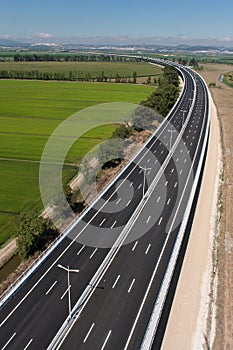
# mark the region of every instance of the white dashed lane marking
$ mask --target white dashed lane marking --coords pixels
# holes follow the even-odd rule
[[[113,290],[116,286],[120,278],[120,276],[119,274],[115,281],[112,287]]]
[[[151,247],[151,244],[149,244],[145,252],[145,255],[147,255]]]
[[[99,225],[101,227],[106,220],[106,219],[105,217]]]
[[[95,325],[95,323],[93,323],[90,328],[86,336],[83,341],[84,344],[87,340],[91,332]]]
[[[138,241],[136,241],[132,249],[133,252],[135,250],[137,245],[138,245]]]
[[[130,293],[135,282],[135,280],[134,278],[128,290],[128,293]]]
[[[47,296],[54,287],[57,283],[57,281],[55,281],[47,291],[46,294]]]
[[[85,245],[83,245],[81,249],[78,251],[77,255],[80,255],[83,250],[85,247]]]

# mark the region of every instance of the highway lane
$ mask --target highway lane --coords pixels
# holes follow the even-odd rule
[[[64,320],[67,314],[67,295],[64,294],[67,288],[66,274],[57,267],[58,263],[80,269],[80,273],[72,275],[72,297],[74,300],[72,304],[78,299],[91,277],[94,273],[109,250],[107,249],[96,249],[88,247],[83,247],[79,244],[75,242],[69,242],[69,239],[65,239],[59,247],[14,297],[1,311],[1,345],[2,347],[11,339],[10,343],[12,348],[23,348],[29,344],[30,348],[46,348],[54,335]],[[103,210],[99,212],[95,209],[87,213],[86,220],[91,220],[95,215],[93,224],[101,225],[111,228],[113,224],[117,225],[126,223],[129,217],[137,205],[142,195],[142,189],[141,185],[143,178],[139,173],[139,167],[131,165],[122,176],[125,177],[130,174],[129,181],[133,182],[133,186],[135,191],[135,197],[123,212],[114,213],[110,215]],[[152,152],[157,152],[158,162],[162,164],[166,156],[166,150],[162,151],[163,145],[159,139],[153,138],[147,146],[147,148],[151,148]],[[185,98],[183,102],[181,101],[174,116],[171,116],[170,120],[179,132],[182,126],[181,117],[181,113],[177,110],[188,108],[189,101]],[[192,89],[194,88],[191,78],[187,77],[188,82],[189,98],[193,97]],[[104,196],[108,198],[114,193],[116,187],[114,184]],[[170,136],[165,127],[161,133],[163,137],[169,138]],[[78,224],[74,230],[74,234],[78,233],[81,228]],[[21,300],[24,300],[16,310],[11,315],[11,313]],[[54,265],[46,275],[38,282],[43,275],[54,263]],[[31,288],[35,289],[24,299],[25,295]],[[141,154],[146,156],[146,150],[142,150]],[[64,253],[64,249],[70,245],[69,249]],[[115,201],[112,206],[116,206]]]
[[[153,270],[157,263],[165,241],[167,237],[166,222],[159,222],[144,236],[139,240],[135,247],[135,242],[128,246],[123,247],[117,257],[115,264],[113,262],[100,284],[104,289],[98,290],[91,299],[65,340],[61,348],[64,349],[89,349],[91,344],[95,344],[94,349],[101,349],[103,346],[107,349],[140,349],[144,335],[156,297],[158,294],[168,262],[178,231],[179,227],[172,231],[167,243],[166,249],[163,254],[157,271],[149,293],[131,338],[129,336],[149,284]],[[201,129],[195,127],[200,125],[206,107],[203,100],[203,96],[201,93],[199,98],[197,99],[196,106],[190,125],[183,137],[188,147],[187,149],[191,154],[195,153],[198,160],[200,150],[196,146],[195,139],[202,143]],[[169,181],[168,186],[169,187],[168,194],[172,199],[167,207],[164,208],[163,217],[168,217],[170,208],[169,205],[173,206],[176,195],[172,193],[174,187],[175,175],[171,175],[173,179]],[[152,204],[148,201],[149,210],[147,207],[145,215],[153,214],[156,210],[156,196],[153,196]],[[184,212],[188,198],[188,194],[182,198],[180,210]],[[140,226],[146,224],[145,218],[141,214],[138,228],[140,231]],[[172,172],[174,164],[166,169],[168,171],[166,178],[168,179]],[[182,148],[178,148],[176,153],[173,158],[177,160]],[[184,172],[183,177],[184,181],[188,178],[182,165]],[[203,89],[202,84],[198,84],[198,90]],[[182,153],[181,161],[183,162],[186,156]],[[179,176],[179,185],[183,186],[181,178]],[[189,186],[191,190],[192,182],[189,182]],[[194,162],[194,169],[198,163]]]

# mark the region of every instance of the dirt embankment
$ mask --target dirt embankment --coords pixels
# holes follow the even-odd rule
[[[163,350],[172,349],[195,350],[199,349],[228,350],[233,349],[233,226],[233,141],[233,89],[220,82],[221,73],[232,71],[233,67],[229,65],[207,64],[201,74],[208,83],[216,83],[216,87],[211,87],[211,94],[217,109],[217,113],[215,117],[212,110],[210,144],[204,177],[201,191],[194,222],[182,270],[163,343]],[[218,200],[216,204],[216,185],[213,181],[217,173],[219,177]],[[220,153],[216,153],[219,141],[221,145]],[[219,158],[222,150],[221,167],[218,166]]]
[[[215,107],[212,101],[211,106],[211,126],[209,142],[209,146],[201,188],[188,245],[176,291],[164,338],[162,350],[181,350],[202,349],[202,345],[207,341],[210,342],[210,335],[206,329],[209,307],[212,301],[210,297],[212,293],[212,273],[213,269],[212,260],[212,253],[214,245],[216,208],[217,196],[218,180],[221,162],[220,141],[219,129],[217,115]]]
[[[213,349],[219,349],[228,350],[233,349],[233,261],[233,176],[233,93],[233,89],[220,82],[219,79],[220,75],[233,70],[232,65],[207,65],[202,74],[208,83],[212,82],[216,82],[217,88],[212,88],[211,92],[218,111],[218,117],[220,122],[223,153],[223,165],[224,175],[223,173],[224,182],[220,196],[220,210],[219,214],[220,226],[220,232],[218,244],[218,276],[219,280],[217,296],[217,301],[216,338]]]
[[[7,245],[0,249],[0,268],[4,265],[6,261],[10,260],[10,259],[14,254],[16,250],[16,239],[14,239],[7,244]]]

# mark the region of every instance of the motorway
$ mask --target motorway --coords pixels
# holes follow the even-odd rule
[[[85,215],[82,221],[78,221],[59,245],[18,291],[1,307],[0,324],[0,349],[47,349],[63,324],[70,324],[69,331],[59,345],[63,349],[109,349],[113,350],[140,349],[142,345],[153,307],[161,289],[163,281],[188,202],[194,179],[197,170],[208,123],[208,101],[207,90],[199,76],[187,69],[180,67],[185,81],[183,92],[176,106],[157,132],[147,143],[133,161],[112,184],[103,195],[105,202],[102,206],[97,202]],[[59,264],[75,269],[80,269],[78,273],[70,273],[72,318],[68,318],[68,300],[67,273],[58,266]],[[119,239],[120,245],[112,248],[100,248],[99,243],[108,228],[112,242]],[[91,238],[92,247],[79,244],[74,238],[83,236]],[[149,168],[146,178],[146,196],[143,198],[143,188],[144,174],[140,166]],[[97,226],[99,230],[97,235],[93,235]]]

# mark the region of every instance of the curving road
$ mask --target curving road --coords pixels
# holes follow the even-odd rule
[[[109,349],[113,350],[140,349],[147,349],[151,347],[160,319],[169,286],[168,278],[173,255],[184,224],[184,219],[187,215],[187,206],[199,171],[209,126],[209,104],[207,88],[201,78],[194,72],[181,66],[177,66],[184,81],[184,89],[178,102],[161,126],[141,150],[132,163],[125,168],[104,194],[105,204],[101,209],[98,202],[84,215],[86,225],[78,221],[69,231],[69,236],[87,235],[96,227],[114,229],[119,245],[111,249],[95,248],[83,246],[66,236],[58,246],[15,294],[2,305],[0,319],[0,349],[38,349],[55,348],[59,345],[63,349]],[[70,273],[71,293],[71,320],[68,316],[68,302],[67,273],[60,268],[58,264],[81,270],[77,273]],[[147,171],[146,194],[143,198],[144,173],[140,167],[151,168]],[[129,241],[132,237],[136,239],[126,245],[122,243]],[[131,186],[133,190],[133,199],[129,194]],[[165,63],[150,59],[152,63]],[[112,214],[108,213],[112,205]]]

